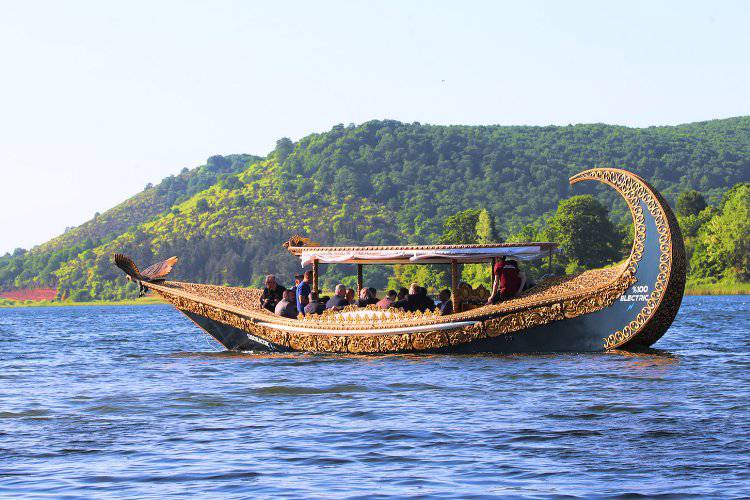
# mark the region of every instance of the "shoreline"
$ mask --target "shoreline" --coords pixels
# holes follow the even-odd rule
[[[98,306],[141,306],[166,304],[168,303],[159,297],[153,296],[149,296],[136,299],[128,299],[120,301],[107,301],[103,300],[95,301],[76,302],[70,301],[28,301],[20,302],[0,299],[0,309],[7,308],[50,307],[75,307]],[[684,296],[711,296],[750,295],[750,283],[726,284],[718,283],[716,284],[710,284],[687,286],[685,292]]]
[[[120,301],[108,301],[104,300],[79,302],[67,301],[26,301],[22,302],[16,301],[4,301],[0,300],[0,309],[7,308],[60,307],[75,307],[98,306],[141,306],[167,304],[167,302],[158,297],[144,297],[137,299],[128,299]]]

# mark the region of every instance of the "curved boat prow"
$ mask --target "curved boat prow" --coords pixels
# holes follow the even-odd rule
[[[586,180],[595,180],[613,187],[625,200],[631,212],[634,225],[634,242],[627,264],[637,281],[623,294],[612,308],[624,309],[623,316],[632,317],[627,323],[608,335],[604,340],[606,349],[636,349],[649,347],[665,333],[673,321],[678,311],[683,297],[686,279],[686,258],[683,238],[674,213],[659,192],[639,176],[621,169],[607,168],[597,168],[584,171],[570,178],[571,185]]]

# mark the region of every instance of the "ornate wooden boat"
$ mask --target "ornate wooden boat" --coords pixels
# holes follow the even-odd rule
[[[471,309],[465,307],[458,279],[458,263],[490,262],[499,255],[511,255],[521,260],[552,255],[555,245],[550,243],[389,247],[320,247],[305,238],[295,237],[285,244],[290,252],[313,267],[313,288],[317,289],[318,263],[340,262],[357,264],[360,287],[362,264],[411,262],[451,264],[454,307],[455,313],[443,316],[429,313],[411,313],[398,310],[348,309],[295,319],[282,318],[260,307],[261,290],[170,281],[164,280],[176,259],[170,259],[140,272],[132,261],[118,253],[115,262],[132,280],[160,295],[226,348],[232,350],[297,351],[324,353],[372,354],[377,353],[488,353],[631,350],[649,347],[666,332],[676,315],[683,297],[686,275],[684,243],[673,212],[660,194],[640,177],[621,169],[598,168],[581,172],[570,179],[571,185],[586,180],[600,181],[614,188],[625,200],[631,212],[634,225],[634,241],[629,257],[619,265],[568,276],[550,278],[514,298],[495,305],[485,305]]]

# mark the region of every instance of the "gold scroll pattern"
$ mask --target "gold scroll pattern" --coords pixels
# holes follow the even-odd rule
[[[658,234],[658,241],[660,253],[657,278],[645,305],[634,319],[622,329],[615,332],[603,339],[605,349],[615,349],[629,344],[633,346],[648,346],[660,338],[672,323],[681,302],[685,281],[685,258],[684,243],[675,217],[665,200],[645,181],[632,173],[619,169],[592,169],[580,173],[570,179],[571,184],[586,180],[597,180],[613,187],[622,195],[631,211],[635,227],[635,237],[629,265],[634,274],[637,269],[637,264],[641,260],[645,247],[646,231],[641,203],[645,204],[650,214],[654,219]]]
[[[158,286],[156,291],[175,307],[183,311],[197,314],[234,327],[266,340],[285,349],[313,352],[362,354],[433,351],[519,331],[562,319],[571,318],[599,310],[612,304],[635,279],[629,272],[625,272],[617,280],[595,293],[584,296],[575,296],[553,303],[525,309],[483,321],[479,321],[472,325],[450,329],[394,334],[372,332],[331,334],[312,333],[301,331],[284,331],[266,326],[239,310],[195,299],[185,295],[172,293],[169,287]]]
[[[253,320],[288,326],[335,330],[362,330],[367,331],[375,329],[450,323],[451,322],[484,320],[542,305],[548,305],[563,300],[587,297],[601,292],[614,284],[621,287],[623,275],[631,275],[626,263],[617,266],[587,271],[574,275],[548,279],[515,298],[495,305],[489,305],[446,316],[433,312],[408,312],[397,309],[390,309],[386,312],[373,306],[362,308],[350,306],[341,311],[326,310],[320,315],[310,315],[293,319],[283,318],[261,308],[259,304],[260,290],[231,287],[175,282],[167,282],[162,285],[151,285],[154,290],[189,296],[192,300],[235,308]],[[357,315],[340,314],[350,311],[360,311]]]

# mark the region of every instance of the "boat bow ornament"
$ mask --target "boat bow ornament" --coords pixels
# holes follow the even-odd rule
[[[636,349],[650,346],[664,334],[679,309],[685,283],[685,255],[683,241],[673,213],[660,194],[641,178],[624,170],[603,168],[584,171],[570,179],[571,184],[587,180],[597,180],[611,186],[623,196],[633,216],[635,235],[630,255],[624,262],[614,266],[546,280],[516,297],[498,304],[474,306],[461,303],[454,314],[443,316],[437,314],[353,307],[290,319],[280,317],[260,307],[261,290],[170,281],[158,282],[136,279],[143,286],[158,293],[228,349],[366,354],[416,352],[499,352],[600,351],[610,349]],[[316,274],[319,263],[357,263],[360,273],[363,263],[451,263],[455,281],[459,262],[491,262],[498,256],[511,255],[520,261],[552,256],[557,246],[552,242],[513,244],[409,246],[403,247],[323,247],[302,236],[295,236],[283,245],[305,265],[311,263]],[[120,255],[115,261],[130,277],[135,264]]]

